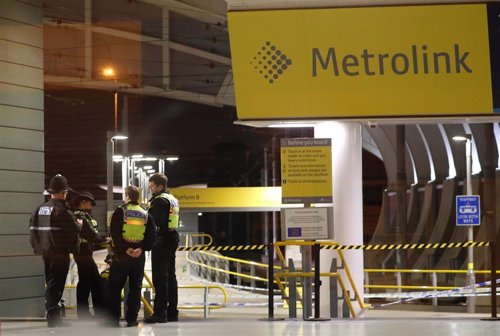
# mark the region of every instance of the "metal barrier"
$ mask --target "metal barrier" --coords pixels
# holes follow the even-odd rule
[[[370,306],[361,301],[361,297],[352,278],[349,268],[346,262],[345,258],[341,249],[336,249],[341,245],[336,242],[328,241],[281,241],[275,243],[276,253],[283,265],[287,265],[285,259],[280,247],[292,245],[301,246],[313,246],[318,245],[322,248],[337,250],[344,266],[344,271],[348,279],[350,285],[354,292],[356,300],[361,310]],[[338,272],[325,272],[318,275],[323,276],[335,277],[342,289],[346,301],[349,307],[349,310],[354,318],[356,315],[346,288],[342,279]],[[284,272],[282,273],[277,273],[288,277],[292,276],[297,277],[313,277],[315,272]]]
[[[234,275],[236,277],[238,286],[241,286],[241,279],[243,278],[250,279],[251,284],[251,288],[255,288],[255,281],[269,282],[267,278],[256,276],[256,267],[261,267],[267,269],[269,265],[266,264],[229,257],[223,256],[219,254],[210,253],[208,252],[201,251],[199,252],[187,252],[186,257],[187,261],[191,264],[218,272],[230,275]],[[208,265],[199,261],[195,261],[189,257],[190,253],[196,253],[201,255],[205,255],[219,260],[231,261],[236,263],[236,272],[225,269],[218,267]],[[250,265],[250,274],[246,274],[242,273],[242,269],[241,265]],[[274,269],[281,270],[281,267],[277,266],[274,266]]]
[[[235,287],[242,287],[242,279],[249,279],[251,287],[243,287],[253,291],[256,287],[256,280],[268,284],[268,278],[257,276],[256,268],[269,269],[267,264],[220,255],[212,246],[213,239],[209,234],[201,233],[188,233],[185,240],[186,248],[186,260],[191,265],[221,274],[228,275],[223,277],[216,275],[217,281],[229,283],[229,275],[235,276],[237,284]],[[458,286],[446,286],[438,285],[438,274],[467,274],[467,270],[424,270],[402,269],[365,269],[365,283],[364,288],[367,294],[372,289],[397,290],[398,294],[405,290],[430,290],[438,293],[439,290],[453,290],[459,288]],[[354,290],[355,298],[362,309],[369,306],[361,301],[361,296],[356,288],[343,254],[342,250],[364,249],[368,250],[373,249],[450,248],[473,246],[483,247],[490,246],[489,242],[406,244],[356,245],[340,245],[336,242],[326,241],[289,241],[289,242],[276,242],[276,253],[282,263],[287,265],[280,247],[290,245],[307,246],[320,245],[322,249],[337,250],[342,262],[345,266],[345,274],[349,283]],[[206,318],[210,309],[221,309],[227,302],[227,293],[223,286],[215,285],[182,285],[178,288],[197,288],[204,289],[204,301],[201,305],[180,306],[181,309],[204,309]],[[273,282],[277,284],[280,291],[286,293],[285,281],[280,278],[297,277],[308,278],[314,276],[314,272],[297,272],[293,271],[285,272],[281,266],[272,266],[275,271]],[[409,284],[403,285],[403,273],[420,274],[429,274],[431,285],[415,285]],[[355,316],[351,300],[346,289],[346,281],[341,278],[340,273],[334,270],[330,272],[323,272],[319,276],[327,276],[336,278],[342,290],[352,316]],[[369,283],[373,280],[369,275],[374,273],[390,273],[394,274],[396,284],[375,284]],[[208,301],[208,291],[213,288],[223,291],[224,303],[212,305]],[[142,299],[145,311],[151,313],[152,309],[148,299],[143,297]],[[474,274],[489,274],[497,270],[473,270]],[[148,284],[145,288],[153,288],[153,284],[147,275],[144,276]],[[189,256],[206,256],[207,259],[192,260]],[[193,245],[194,238],[203,238],[203,242]],[[229,263],[236,263],[236,272],[230,270]],[[245,265],[250,267],[250,274],[242,273]],[[247,246],[237,246],[235,250],[245,250]],[[221,263],[217,261],[206,262],[211,259],[223,261],[223,267],[220,267]],[[433,305],[437,305],[437,297],[432,298]],[[66,288],[75,288],[75,285],[67,285]],[[289,304],[288,296],[284,294],[287,303]],[[73,284],[76,277],[71,276]],[[302,302],[302,298],[298,296],[299,302]],[[264,287],[258,289],[268,290]],[[226,246],[221,249],[226,250]],[[199,246],[203,250],[198,250]]]
[[[207,246],[208,246],[212,245],[213,241],[213,239],[211,235],[203,233],[186,233],[185,243],[185,247]],[[209,239],[208,243],[198,244],[193,245],[192,239],[196,237],[200,237],[207,238]]]
[[[179,285],[178,288],[181,289],[204,289],[203,297],[204,299],[203,304],[199,305],[179,305],[177,309],[204,309],[204,318],[207,318],[210,310],[215,309],[219,309],[224,308],[227,303],[227,292],[223,286],[217,285]],[[223,303],[212,304],[208,302],[208,295],[210,289],[217,289],[221,291],[223,296]],[[144,311],[152,315],[153,309],[151,303],[145,296],[141,296],[141,300],[144,306]],[[152,282],[148,275],[145,272],[144,277],[148,285],[142,285],[142,288],[151,289],[155,290]],[[64,289],[76,289],[77,285],[66,285]],[[76,308],[73,306],[66,306],[66,308]]]
[[[438,274],[462,274],[467,275],[468,271],[466,270],[431,270],[409,269],[365,269],[365,283],[364,288],[368,291],[371,289],[396,289],[398,294],[403,292],[401,291],[406,289],[411,290],[434,290],[437,294],[439,290],[451,290],[460,288],[460,286],[438,286]],[[431,278],[431,285],[403,285],[401,273],[418,274],[430,274]],[[378,284],[370,284],[370,273],[391,273],[395,275],[396,285]],[[473,270],[473,274],[490,274],[491,270]],[[438,297],[432,297],[432,306],[438,306]],[[496,275],[500,273],[500,271],[496,271]]]
[[[197,288],[204,289],[204,301],[202,305],[194,305],[184,306],[182,305],[178,306],[178,309],[204,309],[204,317],[207,318],[210,309],[220,309],[224,307],[227,302],[227,292],[222,286],[218,285],[179,285],[178,288],[181,289],[195,289]],[[221,291],[223,295],[223,302],[220,304],[210,304],[208,301],[208,293],[210,289],[217,289]],[[148,285],[143,285],[143,288],[149,288],[155,290],[152,282],[148,275],[145,272],[144,277]],[[154,312],[149,302],[142,296],[142,301],[146,310],[151,314]]]

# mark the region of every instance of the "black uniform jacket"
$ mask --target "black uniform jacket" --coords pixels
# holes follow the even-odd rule
[[[164,236],[168,234],[168,230],[170,207],[170,202],[166,199],[162,197],[156,197],[161,194],[156,192],[150,200],[150,206],[148,210],[149,214],[153,217],[157,232],[159,236]]]
[[[60,253],[67,253],[78,250],[79,246],[79,234],[82,226],[77,222],[72,212],[67,206],[64,200],[53,198],[36,208],[30,219],[30,242],[33,249],[36,254]]]

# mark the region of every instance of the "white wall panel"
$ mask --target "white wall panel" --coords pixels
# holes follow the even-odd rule
[[[0,213],[1,233],[3,235],[22,234],[26,235],[29,234],[29,222],[31,214],[27,213],[23,214],[10,214]],[[1,265],[0,270],[1,272]]]
[[[43,190],[43,186],[39,186],[40,182],[44,180],[44,172],[34,172],[12,171],[4,171],[0,176],[0,191],[30,192],[42,194]]]
[[[35,131],[23,129],[4,127],[0,126],[0,147],[6,148],[19,149],[31,150],[36,151],[44,151],[44,133],[40,131]]]
[[[42,317],[45,315],[44,308],[45,300],[45,296],[41,297],[4,301],[0,301],[0,312],[3,317]]]
[[[6,192],[0,191],[0,213],[11,213],[31,214],[33,210],[43,202],[44,198],[41,193],[26,193]],[[0,247],[1,250],[1,244]]]
[[[0,12],[4,18],[5,18],[29,25],[32,25],[38,21],[40,21],[40,12],[37,10],[33,10],[36,4],[22,1],[14,0],[0,0]]]
[[[4,300],[23,299],[25,298],[40,297],[44,295],[44,278],[39,276],[35,277],[30,277],[20,278],[22,277],[7,279],[0,279],[0,288],[4,288],[0,293],[0,301]],[[23,290],[19,290],[20,287]]]
[[[16,85],[35,88],[36,89],[42,89],[44,86],[40,87],[40,83],[43,83],[43,68],[36,68],[14,63],[8,63],[8,62],[1,67],[0,68],[0,78],[8,78],[11,85]]]
[[[40,26],[32,25],[28,25],[18,21],[7,19],[3,16],[4,12],[0,18],[0,27],[3,27],[0,30],[0,37],[1,39],[13,41],[36,47],[42,47],[43,45],[41,19],[40,20]],[[2,0],[1,3],[6,0]]]
[[[18,64],[22,64],[25,66],[41,69],[43,69],[43,49],[40,47],[22,44],[4,40],[0,40],[0,61],[7,61],[11,60],[15,57]]]
[[[25,87],[3,83],[0,83],[0,105],[6,105],[22,107],[33,109],[43,110],[43,83],[34,83],[29,87]],[[40,89],[33,89],[38,86]],[[3,66],[3,62],[0,66]]]
[[[41,256],[34,255],[32,256],[21,256],[9,258],[0,257],[0,278],[30,277],[44,277],[44,271],[43,262]]]
[[[13,127],[34,129],[37,130],[43,130],[44,126],[44,115],[43,110],[28,109],[20,107],[4,105],[0,105],[0,125]]]
[[[0,235],[0,245],[2,246],[1,253],[2,257],[17,256],[29,256],[33,255],[33,250],[30,244],[29,239],[29,235]],[[12,259],[11,262],[15,262]],[[4,290],[2,289],[0,292]]]
[[[10,149],[6,149],[0,148],[0,170],[22,170],[40,172],[44,172],[44,153],[36,151],[30,151]],[[39,182],[39,186],[43,186],[44,182],[43,180]]]

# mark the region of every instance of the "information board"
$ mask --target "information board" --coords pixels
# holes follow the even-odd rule
[[[331,160],[331,139],[309,138],[297,138],[293,139],[281,139],[281,148],[282,204],[292,204],[303,203],[307,204],[316,203],[332,203],[332,183]]]
[[[333,218],[332,213],[332,207],[321,207],[319,208],[286,208],[282,210],[282,217],[283,221],[282,230],[282,237],[286,240],[307,240],[326,239],[330,238],[328,228],[329,218]]]

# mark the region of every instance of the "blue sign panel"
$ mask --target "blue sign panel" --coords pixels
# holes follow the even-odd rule
[[[288,236],[291,237],[301,237],[302,235],[302,228],[300,227],[290,227],[292,228],[288,228]]]
[[[474,195],[467,196],[456,196],[456,225],[460,226],[463,225],[480,225],[480,196]]]

